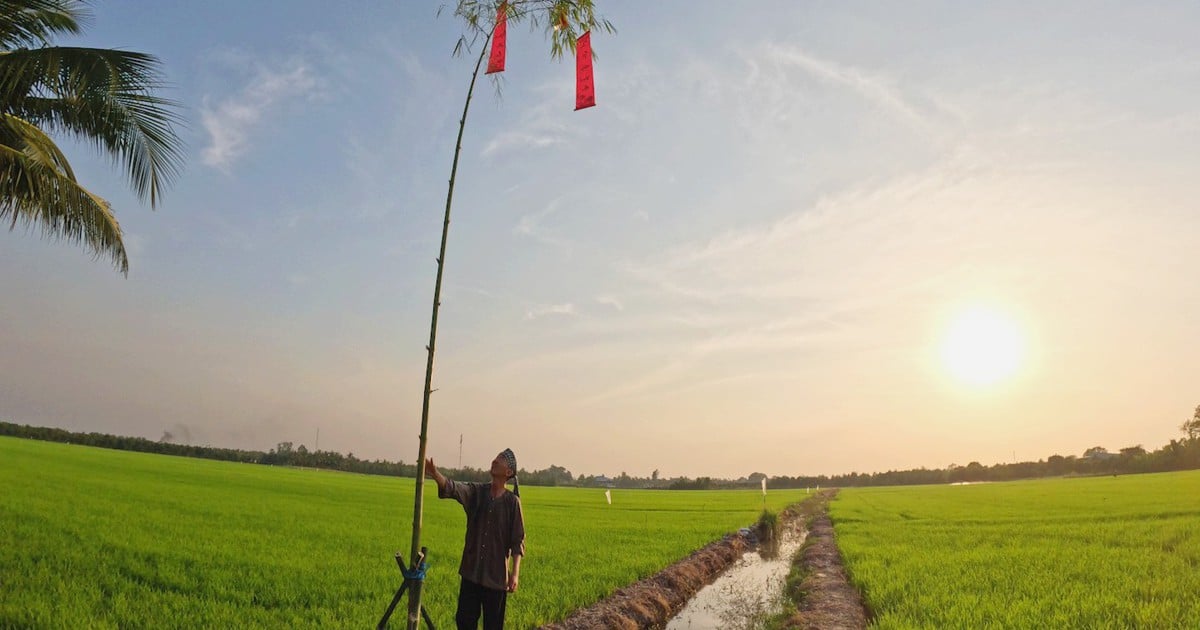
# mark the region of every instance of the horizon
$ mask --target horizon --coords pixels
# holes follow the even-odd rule
[[[1089,3],[919,6],[758,4],[739,13],[713,1],[599,4],[618,34],[593,34],[597,107],[573,112],[574,64],[550,61],[543,34],[512,27],[501,99],[481,80],[469,115],[455,193],[434,376],[429,456],[445,461],[479,462],[510,446],[528,471],[573,462],[568,469],[676,477],[823,474],[1033,461],[1098,446],[1161,448],[1200,402],[1199,288],[1194,277],[1200,193],[1200,54],[1189,26],[1200,22],[1200,5],[1096,6]],[[187,434],[192,441],[260,451],[291,441],[369,459],[415,462],[434,267],[457,121],[474,60],[450,56],[461,29],[452,16],[397,3],[330,12],[326,4],[305,0],[255,4],[234,21],[223,3],[144,9],[128,4],[94,5],[84,33],[58,44],[120,48],[156,55],[172,88],[161,94],[185,104],[187,164],[155,212],[136,201],[119,172],[90,148],[56,136],[84,186],[113,203],[131,259],[128,279],[76,246],[17,229],[3,236],[0,317],[0,419],[21,424],[136,436]]]
[[[870,470],[854,470],[831,473],[784,472],[773,474],[756,470],[736,477],[723,477],[711,475],[663,475],[657,469],[649,473],[628,475],[636,480],[656,478],[660,481],[685,480],[708,478],[718,482],[743,482],[752,475],[763,474],[768,478],[789,478],[822,477],[831,479],[853,475],[868,476],[917,471],[950,471],[978,464],[984,468],[1026,464],[1043,464],[1056,457],[1072,460],[1086,460],[1093,449],[1099,448],[1112,457],[1123,456],[1123,448],[1143,448],[1148,453],[1157,453],[1171,444],[1186,442],[1186,439],[1174,439],[1160,447],[1146,447],[1142,444],[1113,449],[1103,445],[1094,445],[1085,449],[1078,455],[1071,453],[1055,453],[1030,460],[985,462],[970,461],[965,464],[954,462],[942,467],[920,466],[904,469]],[[180,440],[166,432],[159,440],[137,436],[103,434],[109,437],[141,439],[154,444],[167,444],[217,450],[239,450],[267,455],[279,452],[285,443],[280,443],[267,450],[242,449],[214,444],[195,444]],[[537,468],[518,467],[519,471],[529,474],[544,472],[553,467],[558,467],[571,474],[574,479],[606,477],[614,481],[629,471],[575,472],[571,467],[555,461],[545,466]],[[418,463],[399,460],[364,460],[353,453],[345,453],[316,447],[310,450],[306,444],[287,442],[288,452],[295,452],[302,448],[309,453],[332,453],[356,460],[415,467]],[[486,472],[491,464],[476,465],[466,462],[450,464],[437,461],[438,468],[444,472]],[[214,459],[201,456],[100,445],[81,442],[81,446],[138,452],[154,455],[193,457]],[[1091,474],[1103,475],[1114,474],[1144,474],[1164,471],[1152,469],[1120,472],[1105,471]],[[392,476],[390,473],[369,472],[314,466],[321,469],[360,474]],[[1060,474],[1040,475],[1033,477],[1015,477],[1004,481],[1022,480],[1047,476],[1073,476],[1079,473],[1069,472]],[[41,440],[46,438],[10,434],[0,431],[0,437]],[[23,425],[35,429],[54,429],[58,427],[37,427]],[[310,466],[290,464],[283,465],[306,468]],[[912,482],[901,482],[896,485],[912,485]],[[1198,406],[1196,418],[1200,418],[1200,406]],[[22,426],[15,423],[7,423],[16,426]],[[400,478],[410,478],[400,474]],[[0,419],[0,425],[6,424]],[[60,440],[45,440],[55,442]]]

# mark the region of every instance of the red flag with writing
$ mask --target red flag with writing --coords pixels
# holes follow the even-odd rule
[[[502,3],[497,10],[496,24],[493,32],[492,43],[487,70],[485,74],[489,74],[504,71],[505,67],[506,41],[506,17],[507,11],[504,3]]]
[[[592,54],[589,31],[584,33],[578,38],[576,46],[576,110],[596,106],[594,88]]]

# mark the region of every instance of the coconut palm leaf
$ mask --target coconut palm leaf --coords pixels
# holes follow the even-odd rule
[[[16,94],[6,107],[7,111],[52,131],[64,132],[79,139],[94,141],[98,148],[122,163],[130,184],[139,197],[156,206],[162,186],[175,178],[182,163],[182,145],[172,129],[182,122],[174,110],[177,104],[152,94],[153,90],[163,87],[155,58],[139,53],[100,49],[51,47],[13,51],[0,55],[0,94]]]
[[[40,225],[45,235],[85,244],[96,256],[108,256],[124,274],[129,266],[119,226],[107,202],[79,185],[66,157],[48,134],[61,134],[93,144],[120,166],[137,196],[156,208],[163,187],[173,181],[182,166],[183,146],[174,129],[182,123],[177,104],[155,94],[165,86],[158,62],[153,56],[135,52],[88,48],[51,46],[56,35],[79,33],[85,5],[76,0],[0,0],[0,218],[11,225]]]
[[[25,120],[10,114],[0,114],[0,145],[21,151],[31,160],[49,168],[53,169],[74,180],[75,176],[66,157],[50,137],[37,127]]]
[[[9,146],[0,146],[0,220],[8,222],[12,228],[19,224],[29,227],[39,225],[46,236],[84,244],[97,256],[107,256],[122,273],[128,273],[128,258],[122,242],[119,224],[112,212],[108,202],[82,187],[72,178],[35,157]]]
[[[48,44],[55,34],[78,34],[81,30],[79,21],[86,16],[81,6],[74,2],[64,2],[60,0],[0,0],[0,47],[6,49],[37,46]]]

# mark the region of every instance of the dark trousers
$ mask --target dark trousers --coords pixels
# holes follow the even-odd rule
[[[455,618],[458,630],[476,630],[482,611],[483,623],[483,630],[503,630],[507,592],[503,590],[494,590],[486,588],[474,582],[461,578],[457,610]]]

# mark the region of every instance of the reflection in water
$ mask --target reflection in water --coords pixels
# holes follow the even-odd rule
[[[798,524],[783,527],[782,535],[773,540],[761,542],[756,553],[746,553],[712,583],[701,589],[667,625],[666,630],[694,630],[752,628],[781,609],[783,585],[790,566],[790,560],[803,542],[805,533]]]
[[[757,552],[760,558],[765,561],[771,561],[779,558],[782,544],[779,539],[776,538],[760,543],[758,547]]]

